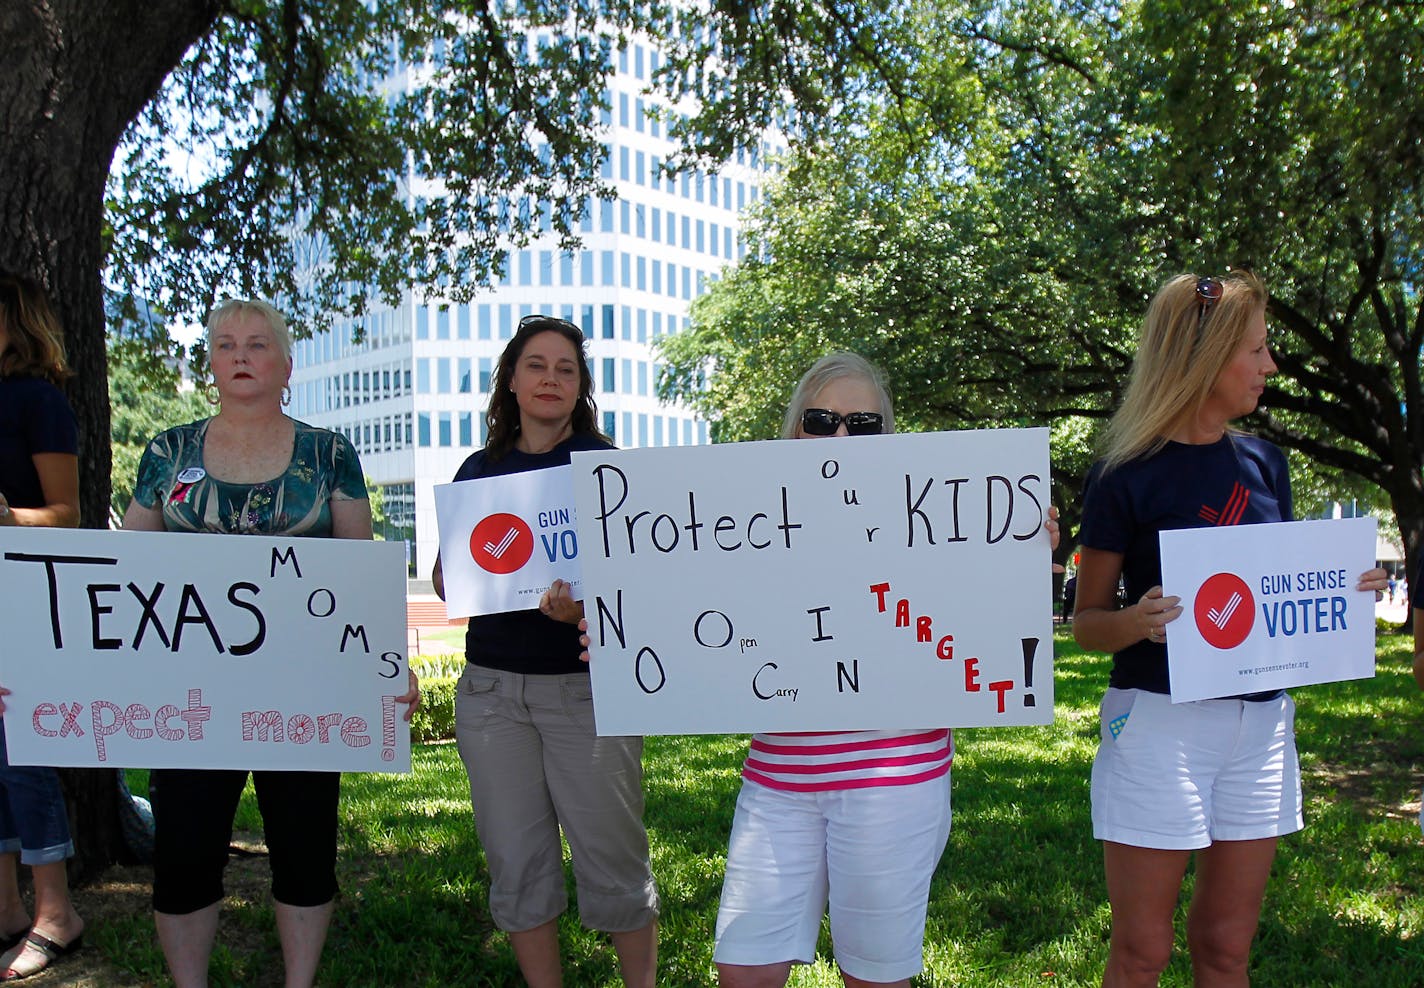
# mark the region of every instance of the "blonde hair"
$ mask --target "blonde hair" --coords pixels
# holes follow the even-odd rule
[[[4,327],[8,343],[0,354],[0,377],[42,377],[58,385],[71,375],[65,358],[62,329],[46,294],[37,282],[19,275],[0,274],[0,324]]]
[[[279,348],[289,361],[292,357],[293,342],[286,321],[279,311],[267,302],[256,299],[231,299],[218,306],[210,313],[206,326],[206,333],[209,350],[211,350],[213,336],[225,323],[241,315],[255,315],[262,319],[269,325]]]
[[[1104,466],[1108,471],[1134,458],[1158,452],[1178,429],[1195,418],[1211,392],[1216,379],[1238,350],[1254,318],[1265,309],[1268,293],[1263,283],[1252,272],[1232,272],[1219,280],[1223,294],[1203,312],[1204,301],[1196,289],[1202,279],[1186,273],[1167,280],[1152,299],[1142,326],[1125,398],[1108,425],[1105,440]]]
[[[852,378],[865,381],[877,393],[884,422],[883,433],[888,434],[894,431],[893,405],[884,373],[877,366],[855,353],[842,351],[831,353],[817,360],[801,379],[791,398],[783,423],[782,438],[787,439],[796,437],[804,411],[828,384],[837,379]]]

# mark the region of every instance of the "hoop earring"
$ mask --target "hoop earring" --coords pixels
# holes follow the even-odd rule
[[[204,389],[206,401],[213,407],[219,407],[221,403],[221,398],[214,384],[210,382]]]
[[[292,399],[292,393],[290,387],[284,384],[280,399],[280,404],[284,407],[290,406]]]

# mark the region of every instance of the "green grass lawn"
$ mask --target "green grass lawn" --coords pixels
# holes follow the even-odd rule
[[[936,986],[1097,985],[1106,954],[1108,914],[1099,847],[1090,836],[1088,775],[1097,737],[1096,705],[1106,680],[1106,659],[1082,654],[1061,634],[1057,643],[1057,720],[1051,727],[956,731],[953,832],[933,883],[926,941],[927,970],[916,983]],[[1378,675],[1373,680],[1297,690],[1297,735],[1306,777],[1307,830],[1282,841],[1253,957],[1252,978],[1260,986],[1424,986],[1424,846],[1414,814],[1424,770],[1424,701],[1408,673],[1409,647],[1403,636],[1380,636]],[[464,771],[452,744],[417,748],[412,776],[346,776],[343,782],[341,875],[343,892],[321,971],[321,983],[333,985],[518,985],[512,952],[487,918],[485,864],[474,835]],[[663,902],[659,981],[670,986],[712,985],[711,940],[744,737],[658,737],[648,739],[646,760],[647,820]],[[250,950],[223,945],[214,957],[215,984],[267,984],[279,963],[269,904],[260,899],[229,905],[224,922],[251,928]],[[145,915],[90,931],[115,965],[137,981],[163,981],[163,968]],[[561,922],[568,986],[618,985],[616,961],[607,939],[580,928],[573,910]],[[793,986],[839,985],[824,928],[819,963],[793,973]],[[1185,945],[1181,938],[1163,985],[1190,985]],[[250,795],[245,799],[239,826],[257,827]]]

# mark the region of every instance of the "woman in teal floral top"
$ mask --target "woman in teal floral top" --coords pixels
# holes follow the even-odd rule
[[[172,428],[153,439],[141,461],[133,500],[144,507],[161,513],[165,531],[327,537],[361,537],[335,535],[333,502],[343,500],[364,506],[366,527],[369,531],[369,503],[358,456],[344,435],[288,419],[293,435],[290,463],[273,479],[252,484],[225,481],[209,474],[203,464],[213,458],[207,442],[211,428],[222,416],[216,417]]]
[[[171,429],[155,438],[144,454],[124,528],[136,530],[371,539],[370,506],[357,454],[344,436],[289,419],[281,409],[289,400],[291,340],[282,316],[260,301],[229,301],[215,310],[208,322],[210,363],[221,410],[212,418]],[[178,988],[207,985],[208,962],[217,927],[234,812],[247,777],[247,771],[154,770],[150,783],[155,822],[154,910],[159,937],[171,973]],[[288,986],[313,983],[334,903],[339,772],[254,771],[253,777],[271,861],[276,916]],[[413,672],[409,692],[399,701],[408,704],[407,721],[420,700]]]

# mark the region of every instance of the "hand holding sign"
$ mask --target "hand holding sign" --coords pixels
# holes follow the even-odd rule
[[[556,578],[540,599],[539,611],[554,620],[569,624],[583,624],[584,608],[582,602],[574,599],[572,595],[572,586],[567,581]]]
[[[1136,611],[1144,631],[1141,637],[1156,642],[1163,642],[1166,638],[1166,626],[1181,615],[1180,596],[1164,596],[1162,586],[1153,586],[1139,600],[1136,606]]]

